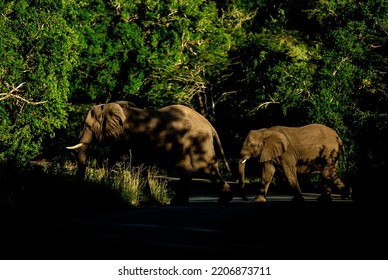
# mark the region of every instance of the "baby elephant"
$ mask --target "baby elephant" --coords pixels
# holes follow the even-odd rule
[[[331,188],[334,186],[340,189],[342,199],[348,198],[351,192],[350,188],[345,186],[341,180],[337,175],[338,161],[340,154],[344,152],[344,146],[340,138],[335,131],[328,127],[318,124],[312,124],[300,127],[293,127],[277,126],[256,130],[251,130],[248,134],[243,145],[240,153],[239,168],[239,184],[243,192],[244,187],[245,171],[245,164],[248,159],[257,157],[262,165],[261,185],[259,193],[254,200],[257,202],[265,202],[267,192],[275,171],[275,166],[281,166],[294,192],[294,201],[304,201],[297,177],[297,173],[310,173],[308,174],[320,173],[325,183],[325,187],[320,198],[331,200]],[[246,199],[244,193],[242,198]]]

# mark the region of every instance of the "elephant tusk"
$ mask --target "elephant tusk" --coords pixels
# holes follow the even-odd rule
[[[243,159],[245,160],[242,160],[241,164],[244,164],[247,160],[248,159]]]
[[[69,149],[76,149],[81,147],[85,144],[81,143],[79,143],[73,146],[69,146],[65,148]]]

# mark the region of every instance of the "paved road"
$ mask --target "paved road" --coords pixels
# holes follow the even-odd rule
[[[331,205],[320,205],[316,201],[317,194],[304,194],[307,201],[297,206],[290,202],[291,196],[271,193],[266,204],[257,204],[250,201],[244,201],[237,197],[228,205],[217,204],[217,196],[206,188],[199,187],[192,191],[189,205],[182,206],[155,206],[99,213],[82,213],[78,216],[55,218],[55,215],[42,216],[36,213],[30,213],[26,219],[16,220],[3,227],[2,247],[0,251],[0,259],[377,259],[376,248],[381,248],[380,236],[381,232],[369,218],[366,212],[352,202],[342,201],[336,195]],[[248,194],[249,199],[253,199],[253,194]]]

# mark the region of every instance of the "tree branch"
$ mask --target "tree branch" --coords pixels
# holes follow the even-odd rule
[[[28,100],[24,98],[18,94],[14,94],[14,92],[19,93],[19,92],[23,92],[21,89],[25,83],[26,82],[24,82],[13,88],[10,92],[6,93],[0,93],[0,101],[2,101],[9,98],[15,98],[20,100],[28,104],[33,105],[38,105],[43,104],[48,102],[49,101],[44,101],[36,102]]]
[[[271,99],[272,101],[268,101],[261,104],[257,107],[252,110],[252,112],[254,112],[261,109],[267,109],[267,107],[271,104],[279,104],[281,103],[273,100],[272,99],[271,97]]]

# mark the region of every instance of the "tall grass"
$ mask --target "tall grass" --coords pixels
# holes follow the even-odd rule
[[[168,180],[157,177],[159,171],[156,167],[132,166],[130,160],[125,159],[110,168],[106,165],[99,166],[95,163],[89,163],[86,170],[85,178],[81,181],[77,176],[77,165],[71,161],[33,162],[29,168],[22,170],[16,168],[0,167],[0,211],[17,209],[49,211],[53,214],[58,212],[67,213],[73,212],[116,209],[124,207],[136,207],[146,200],[144,193],[144,188],[148,180],[153,199],[151,202],[164,205],[169,204],[172,197],[168,187]]]
[[[100,167],[93,163],[90,162],[86,170],[85,180],[96,185],[102,185],[109,188],[120,195],[123,201],[133,206],[139,206],[141,202],[149,199],[145,194],[144,189],[148,182],[154,202],[155,201],[160,204],[169,204],[172,198],[168,186],[168,180],[157,177],[159,170],[154,166],[151,167],[143,165],[137,166],[132,166],[131,161],[132,160],[124,159],[122,161],[117,163],[113,167],[108,168],[107,164]]]

